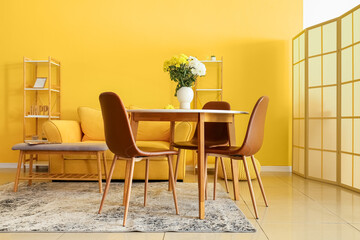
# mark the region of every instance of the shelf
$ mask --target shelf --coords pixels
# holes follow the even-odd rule
[[[222,60],[202,60],[199,62],[206,63],[222,63]]]
[[[26,60],[23,62],[28,63],[49,63],[49,61],[47,60]],[[59,66],[61,65],[53,61],[50,62],[50,63],[57,66]]]
[[[25,118],[49,118],[49,116],[47,115],[29,115],[25,116]],[[51,118],[58,119],[61,117],[59,116],[51,116]]]
[[[65,180],[83,180],[81,181],[88,180],[98,180],[98,174],[78,174],[58,173],[53,173],[55,174],[47,173],[40,173],[36,172],[31,175],[30,177],[28,174],[23,176],[20,176],[19,180]]]
[[[222,89],[196,89],[196,91],[222,91]]]
[[[50,89],[46,88],[25,88],[25,90],[30,91],[47,91]],[[55,89],[51,89],[51,92],[58,92],[59,94],[60,90]]]

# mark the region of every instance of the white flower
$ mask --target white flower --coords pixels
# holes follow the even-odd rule
[[[199,76],[204,76],[206,73],[206,68],[204,64],[199,61],[199,60],[194,57],[190,56],[189,59],[189,66],[191,69],[192,74]]]

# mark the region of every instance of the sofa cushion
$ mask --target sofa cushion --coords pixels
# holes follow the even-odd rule
[[[104,128],[102,114],[100,110],[95,109],[87,107],[78,107],[78,112],[80,120],[82,130],[84,134],[83,141],[92,140],[105,141]]]
[[[168,122],[147,121],[141,121],[143,122],[139,122],[137,134],[137,140],[142,141],[150,141],[154,140],[159,141],[169,141],[170,137],[170,123]],[[129,109],[142,109],[142,108],[135,106],[130,106]]]

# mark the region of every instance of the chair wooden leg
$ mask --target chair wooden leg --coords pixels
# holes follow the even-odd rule
[[[213,196],[213,200],[217,199],[216,198],[216,187],[217,183],[218,169],[218,157],[216,157],[215,160],[215,168],[214,181],[214,185]]]
[[[144,195],[144,206],[146,206],[147,196],[148,181],[149,177],[149,159],[146,159],[146,163],[145,176],[145,180]]]
[[[238,167],[236,167],[236,163],[235,162],[236,160],[230,158],[231,168],[233,183],[234,201],[239,200],[239,190],[238,181],[235,180],[238,179]]]
[[[204,169],[205,189],[205,200],[209,199],[208,198],[208,189],[207,174],[207,164],[208,156],[206,153],[205,158],[205,164]]]
[[[16,175],[14,185],[14,192],[17,192],[18,188],[19,179],[20,175],[21,168],[23,160],[23,159],[25,155],[23,151],[20,151],[18,162]]]
[[[33,154],[30,154],[29,167],[29,176],[31,179],[33,172],[33,163],[34,157],[33,159]],[[31,186],[32,185],[32,181],[30,178],[28,181],[28,186]]]
[[[101,156],[100,152],[97,152],[97,163],[98,177],[99,189],[99,193],[102,193],[102,179],[101,164]]]
[[[124,214],[123,225],[125,228],[127,216],[129,205],[130,197],[131,193],[131,189],[133,176],[135,160],[135,158],[132,158],[132,160],[129,160],[130,164],[129,168],[129,174],[127,190],[126,196],[125,207]]]
[[[125,171],[124,186],[123,201],[123,205],[125,206],[127,191],[129,182],[129,178],[130,172],[129,173],[131,161],[128,161],[127,159],[126,164]]]
[[[113,159],[113,160],[108,177],[107,179],[105,188],[102,199],[99,209],[98,213],[100,214],[104,203],[104,201],[108,192],[109,188],[113,173],[115,167],[116,159],[117,161],[117,156],[115,155]]]
[[[170,182],[170,167],[169,169],[168,178],[169,176],[168,183],[168,191],[171,191],[172,190]],[[172,154],[170,157],[170,158],[172,162]]]
[[[252,155],[251,157],[254,168],[257,178],[259,184],[263,197],[266,207],[268,207],[268,204],[264,189],[260,175],[256,165],[256,162],[254,156]]]
[[[256,200],[255,197],[251,180],[250,174],[248,168],[248,167],[245,156],[242,157],[245,171],[247,179],[248,185],[250,192],[251,197],[256,219],[258,219],[258,213],[256,204]]]
[[[178,174],[178,168],[180,159],[180,155],[181,149],[178,149],[178,153],[176,163],[174,177],[174,183],[176,186]]]
[[[227,177],[225,165],[222,157],[220,157],[221,164],[224,177],[225,184],[227,193],[229,193],[229,190]]]
[[[106,155],[104,151],[102,155],[103,155],[103,161],[104,169],[105,179],[106,181],[108,176],[107,173],[107,164]]]
[[[176,212],[177,216],[179,213],[177,201],[176,191],[174,177],[172,163],[170,156],[168,154],[168,162],[170,171],[169,172],[170,176],[169,180],[172,187],[172,189],[174,201]]]

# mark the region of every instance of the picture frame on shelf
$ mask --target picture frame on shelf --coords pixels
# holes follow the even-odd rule
[[[47,78],[45,77],[37,77],[34,85],[33,88],[44,88],[46,83]]]

